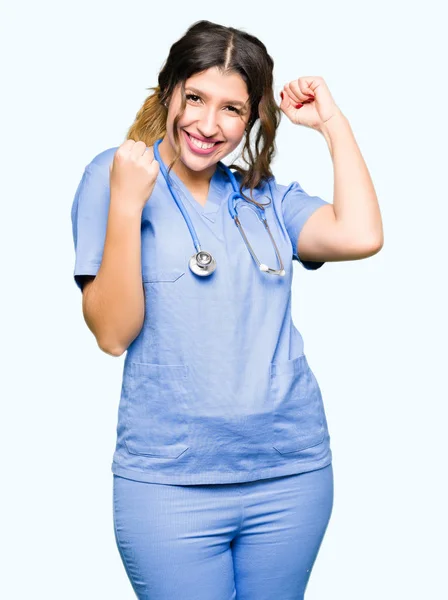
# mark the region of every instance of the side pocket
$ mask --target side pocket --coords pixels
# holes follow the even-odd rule
[[[125,440],[128,451],[133,454],[169,458],[177,458],[188,449],[188,415],[189,373],[187,365],[172,365],[130,362],[127,376],[130,378],[124,414],[126,435]]]
[[[325,434],[324,414],[321,390],[304,354],[293,359],[270,364],[270,379],[273,416],[273,447],[281,454],[300,451],[319,444],[324,440]]]

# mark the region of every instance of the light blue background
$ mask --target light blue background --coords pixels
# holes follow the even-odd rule
[[[72,279],[74,254],[70,218],[71,201],[85,164],[101,150],[120,144],[156,77],[172,43],[195,21],[203,18],[241,28],[261,38],[275,62],[276,96],[286,82],[305,75],[322,75],[338,104],[349,120],[374,181],[384,221],[385,245],[379,254],[361,261],[328,263],[315,274],[296,264],[293,313],[324,395],[332,440],[335,492],[334,511],[307,590],[307,600],[386,600],[448,597],[445,573],[448,499],[445,491],[447,411],[446,229],[448,224],[446,170],[446,65],[441,61],[447,47],[441,3],[376,2],[366,6],[352,1],[308,3],[238,4],[128,2],[43,2],[2,3],[1,13],[2,87],[2,217],[1,222],[2,302],[2,542],[5,550],[0,595],[10,600],[27,598],[132,600],[133,596],[113,540],[110,461],[114,445],[123,356],[116,359],[100,351],[81,314],[81,296]],[[291,124],[284,115],[277,137],[278,154],[272,166],[280,183],[298,180],[307,192],[332,201],[334,171],[325,139],[317,132]]]

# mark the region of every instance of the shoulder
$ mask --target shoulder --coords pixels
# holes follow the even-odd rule
[[[274,174],[261,182],[258,193],[262,196],[266,196],[270,198],[273,205],[279,207],[281,206],[286,195],[298,185],[296,181],[286,185],[279,183]]]
[[[278,181],[274,174],[261,182],[254,192],[254,197],[269,197],[274,205],[278,206],[282,205],[286,198],[290,200],[297,196],[303,197],[308,195],[307,194],[298,181],[294,180],[288,184],[283,184]],[[237,171],[232,171],[238,183],[240,185],[243,178],[243,175]]]
[[[104,150],[94,156],[91,160],[86,166],[87,169],[92,170],[98,169],[103,170],[107,169],[107,173],[110,165],[112,164],[114,156],[119,147],[120,146],[116,146]]]
[[[109,201],[109,187],[110,173],[109,166],[112,164],[115,153],[119,146],[103,150],[94,156],[84,167],[84,171],[75,194],[72,207],[72,218],[76,218],[78,209],[78,205],[81,205],[86,209],[93,206],[106,205]]]
[[[271,189],[273,194],[277,197],[281,203],[284,198],[288,193],[296,191],[303,191],[300,185],[296,180],[288,184],[283,184],[278,181],[274,175],[269,180],[269,185]]]

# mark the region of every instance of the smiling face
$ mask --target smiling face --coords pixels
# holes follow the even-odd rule
[[[212,68],[187,79],[185,83],[186,107],[178,125],[181,149],[181,157],[172,170],[183,179],[208,182],[216,169],[216,163],[237,148],[243,137],[250,115],[249,97],[246,85],[241,76],[237,74],[222,75],[217,68]],[[174,157],[173,121],[181,106],[180,83],[175,89],[169,102],[165,136],[159,146],[160,155],[165,164],[169,163]],[[192,136],[206,141],[191,140],[188,134]],[[210,148],[210,142],[217,142]]]

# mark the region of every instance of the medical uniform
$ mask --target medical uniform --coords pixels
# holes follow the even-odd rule
[[[154,189],[143,210],[141,220],[141,258],[145,305],[145,319],[140,333],[127,349],[118,411],[117,440],[111,469],[114,474],[144,482],[188,485],[245,482],[319,469],[331,463],[330,439],[321,391],[306,356],[302,337],[291,319],[292,258],[300,261],[297,252],[298,235],[309,216],[328,202],[316,196],[309,196],[296,180],[287,186],[279,184],[274,177],[253,193],[258,202],[267,203],[266,216],[284,263],[286,274],[282,277],[261,272],[257,267],[228,211],[227,199],[233,189],[225,173],[217,168],[210,182],[209,193],[205,207],[197,202],[177,175],[171,170],[173,189],[180,196],[197,232],[202,248],[212,253],[217,263],[215,273],[201,278],[190,271],[188,262],[195,250],[187,225],[170,193],[163,175],[159,172]],[[71,212],[76,255],[74,279],[81,288],[77,275],[95,275],[100,267],[106,231],[110,195],[109,168],[118,146],[101,152],[87,165],[75,194]],[[278,267],[276,255],[267,233],[253,211],[242,202],[237,209],[246,234],[260,260],[272,267]],[[307,270],[322,267],[322,262],[300,262]],[[242,177],[234,172],[239,183]]]
[[[305,221],[327,201],[307,194],[296,180],[286,187],[271,177],[253,196],[266,206],[266,217],[284,263],[284,277],[260,272],[230,214],[227,201],[233,189],[227,175],[218,167],[211,180],[206,205],[199,204],[172,170],[171,183],[193,223],[202,249],[211,253],[218,264],[212,275],[200,277],[191,272],[188,261],[196,251],[188,228],[160,169],[155,186],[141,214],[141,261],[146,313],[141,331],[127,349],[118,411],[117,438],[112,464],[114,531],[123,563],[138,599],[154,600],[301,600],[330,518],[333,504],[333,479],[330,437],[320,388],[304,352],[303,339],[291,319],[292,258],[298,260],[297,240]],[[118,146],[101,152],[86,166],[74,198],[71,215],[76,256],[74,273],[76,284],[80,275],[95,275],[100,267],[106,232],[110,196],[109,169]],[[259,260],[273,268],[279,268],[275,250],[263,225],[243,200],[236,207],[245,232]],[[301,262],[306,269],[318,269],[323,263]]]

